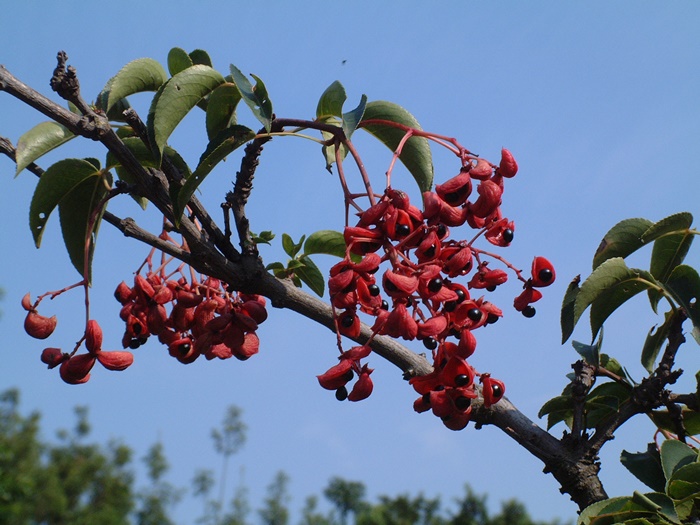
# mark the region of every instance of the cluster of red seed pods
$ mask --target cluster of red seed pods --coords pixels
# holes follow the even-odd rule
[[[470,419],[471,401],[478,396],[475,380],[478,376],[485,406],[496,403],[506,392],[503,383],[486,373],[479,374],[467,361],[476,348],[474,330],[497,321],[504,313],[483,297],[472,297],[473,290],[493,291],[508,280],[508,269],[524,284],[524,291],[514,300],[514,308],[530,318],[535,313],[532,304],[542,297],[538,289],[555,281],[553,265],[543,257],[535,258],[529,278],[501,257],[473,245],[482,236],[493,245],[506,248],[514,239],[514,222],[503,217],[500,209],[505,180],[516,175],[517,165],[510,152],[504,148],[499,166],[472,156],[465,159],[457,175],[423,195],[423,210],[413,205],[405,192],[389,187],[377,202],[359,214],[358,223],[345,227],[346,257],[331,268],[328,286],[339,336],[356,337],[360,331],[360,312],[373,317],[372,333],[408,340],[419,339],[432,354],[434,371],[430,374],[411,378],[410,382],[420,396],[413,406],[419,412],[431,410],[452,430],[464,429]],[[317,378],[322,387],[335,391],[338,399],[361,400],[372,393],[371,369],[359,362],[371,352],[365,345],[341,353],[339,363]],[[450,230],[465,225],[477,232],[470,241],[451,239]],[[348,396],[347,385],[356,375],[358,379]],[[378,279],[379,266],[386,267]],[[506,269],[493,268],[498,263]]]

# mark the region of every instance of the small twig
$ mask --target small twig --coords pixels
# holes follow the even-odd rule
[[[595,381],[595,367],[584,362],[582,359],[572,365],[574,372],[574,377],[572,381],[573,419],[571,430],[571,435],[576,442],[583,437],[586,426],[585,423],[585,403],[587,395]]]

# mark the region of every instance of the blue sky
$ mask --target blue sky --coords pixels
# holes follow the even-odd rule
[[[552,259],[559,278],[538,305],[538,315],[528,321],[508,307],[517,285],[493,299],[506,310],[507,317],[481,334],[473,365],[505,380],[509,398],[532,419],[545,401],[561,392],[575,355],[570,346],[560,344],[559,309],[566,285],[576,274],[589,274],[592,255],[604,233],[620,219],[641,216],[655,221],[677,211],[697,211],[700,90],[700,6],[694,2],[335,2],[123,2],[118,4],[6,2],[0,24],[0,62],[21,80],[52,97],[48,84],[58,50],[65,50],[78,71],[84,95],[92,98],[125,63],[147,55],[164,63],[170,47],[207,49],[220,72],[232,64],[265,80],[278,116],[312,118],[321,92],[336,79],[345,85],[351,105],[365,93],[370,100],[391,100],[409,109],[427,130],[457,137],[467,148],[495,161],[504,146],[515,154],[521,169],[504,194],[504,213],[516,222],[516,241],[503,255],[524,268],[536,254]],[[23,334],[20,297],[62,287],[78,279],[62,248],[57,219],[51,219],[41,250],[34,249],[26,218],[35,179],[26,172],[13,180],[13,164],[0,158],[0,201],[6,222],[2,230],[3,343],[0,388],[19,387],[25,410],[41,410],[46,434],[73,423],[72,406],[89,404],[96,439],[123,438],[141,456],[154,441],[162,440],[172,464],[171,481],[185,486],[197,467],[219,468],[209,435],[231,403],[243,407],[250,440],[233,462],[243,468],[253,504],[258,504],[277,469],[291,475],[292,507],[299,510],[306,495],[320,492],[332,475],[366,482],[371,495],[421,492],[451,502],[468,482],[478,492],[489,492],[491,504],[512,497],[526,500],[535,518],[571,517],[575,509],[540,465],[494,428],[449,432],[433,416],[412,412],[414,394],[390,365],[373,356],[375,394],[363,403],[338,403],[314,378],[334,362],[334,337],[329,331],[276,310],[260,330],[261,354],[246,362],[199,362],[182,367],[154,342],[137,351],[135,366],[120,374],[97,370],[89,384],[71,388],[38,362],[42,344]],[[253,228],[298,236],[322,229],[342,229],[343,209],[337,181],[325,172],[317,144],[291,139],[274,141],[265,148],[249,210]],[[105,348],[118,346],[123,328],[111,293],[120,280],[128,280],[148,252],[104,226],[96,257],[92,312],[105,328]],[[642,297],[612,317],[604,348],[639,376],[638,348],[656,319]],[[616,461],[621,449],[643,450],[654,433],[642,420],[627,427],[604,449],[602,478],[610,495],[628,494],[639,487]],[[81,297],[76,292],[44,307],[61,318],[51,344],[70,346],[82,328]],[[14,140],[44,117],[0,93],[0,134]],[[170,142],[193,164],[206,146],[202,115],[192,114],[173,135]],[[216,210],[236,171],[239,157],[234,155],[203,184],[203,201]],[[360,135],[358,145],[370,170],[380,182],[391,158],[387,150]],[[75,141],[39,162],[45,167],[62,156],[104,156],[96,144]],[[158,217],[125,200],[112,210],[155,228]],[[453,158],[435,152],[437,182],[457,173]],[[181,523],[193,522],[200,508],[188,500],[177,508]],[[698,370],[697,350],[689,344],[682,356],[687,370]],[[284,258],[279,244],[261,251],[267,261]],[[393,183],[414,192],[410,176],[399,172]],[[133,103],[147,109],[150,95],[138,95]],[[574,337],[585,341],[590,337],[583,322]],[[241,109],[242,123],[256,124]],[[326,269],[333,261],[319,257],[318,263]],[[691,251],[690,264],[700,259]]]

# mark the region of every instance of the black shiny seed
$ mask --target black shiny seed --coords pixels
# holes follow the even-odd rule
[[[441,223],[442,224],[438,224],[436,232],[438,237],[438,238],[442,239],[448,233],[448,229],[447,226]]]
[[[451,312],[455,310],[457,305],[457,301],[446,301],[443,307],[443,311],[446,312]]]
[[[398,288],[389,279],[385,279],[384,286],[387,292],[391,293],[399,291],[398,290]]]
[[[184,343],[179,346],[178,350],[181,354],[185,355],[186,354],[190,351],[191,347],[192,346],[188,343]]]
[[[463,396],[461,397],[456,398],[454,402],[457,409],[460,410],[465,410],[470,407],[471,403],[471,399]]]
[[[522,310],[522,314],[527,318],[532,318],[536,313],[536,312],[535,308],[530,305],[528,305]]]
[[[432,390],[436,391],[443,391],[445,389],[444,385],[439,385]]]
[[[452,206],[456,206],[460,204],[461,202],[462,193],[461,193],[457,191],[456,192],[452,192],[444,195],[444,201],[451,205]]]
[[[510,229],[505,229],[503,232],[502,236],[504,241],[509,244],[513,241],[514,236],[514,232]]]
[[[538,276],[539,280],[543,282],[543,283],[547,283],[551,281],[553,275],[551,270],[547,268],[544,268],[539,271]]]
[[[434,277],[428,284],[428,290],[431,292],[436,293],[442,288],[443,284],[443,280],[439,277]]]
[[[495,323],[499,320],[499,316],[493,313],[489,313],[487,317],[487,324],[491,324]]]
[[[136,323],[133,327],[133,331],[135,335],[140,335],[142,331],[142,327],[140,323]]]
[[[491,292],[495,291],[497,287],[495,286],[489,286],[485,289],[490,292]]]
[[[436,349],[438,345],[438,343],[434,338],[430,337],[427,337],[423,339],[423,344],[427,349],[432,350]]]
[[[342,386],[335,391],[335,396],[338,401],[343,401],[348,398],[348,393],[346,387]]]
[[[141,345],[141,343],[139,339],[131,339],[128,346],[130,349],[134,350],[140,347]]]
[[[454,381],[456,386],[460,387],[469,385],[470,383],[470,377],[466,374],[460,374],[455,377]]]
[[[352,370],[349,370],[344,374],[343,378],[346,382],[350,381],[353,379],[354,375]]]
[[[482,317],[482,313],[480,309],[476,308],[471,308],[467,313],[467,317],[471,320],[475,322],[476,322],[480,321]]]
[[[458,298],[456,302],[459,303],[460,303],[466,299],[466,295],[464,291],[462,289],[458,288],[455,291],[456,295],[457,293]]]
[[[381,306],[380,308],[384,310],[388,310],[389,308],[388,302],[386,300],[382,300]]]
[[[434,257],[436,252],[436,245],[432,244],[428,249],[424,251],[423,256],[429,259],[430,259]]]
[[[380,293],[380,289],[378,285],[374,284],[373,284],[368,287],[368,288],[370,295],[374,297],[378,296]]]
[[[411,231],[410,227],[408,225],[402,224],[397,224],[395,229],[395,233],[397,237],[402,237],[408,235]]]
[[[346,328],[348,328],[352,326],[355,320],[355,316],[351,315],[346,315],[348,316],[344,316],[341,320],[341,325]]]
[[[430,404],[430,393],[427,393],[422,396],[423,403]]]
[[[139,337],[138,340],[139,344],[141,345],[145,344],[148,340],[148,339],[147,335],[146,337],[141,336],[143,337]]]
[[[499,384],[493,384],[491,385],[492,395],[494,399],[498,399],[503,396],[503,391]]]

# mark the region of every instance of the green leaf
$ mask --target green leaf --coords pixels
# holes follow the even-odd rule
[[[700,344],[700,305],[700,276],[694,268],[686,265],[679,265],[673,270],[664,287],[683,308],[693,324],[692,334],[698,344]]]
[[[167,58],[168,68],[170,73],[173,77],[188,68],[194,65],[192,59],[188,53],[183,49],[176,47],[170,50]]]
[[[334,81],[322,94],[317,105],[316,115],[318,119],[322,120],[331,116],[341,117],[343,105],[347,98],[346,92],[342,84],[338,81]]]
[[[655,361],[662,346],[668,335],[671,322],[672,313],[668,311],[665,315],[665,321],[658,329],[654,327],[650,330],[645,340],[641,355],[641,363],[648,372],[652,373],[655,367]]]
[[[560,319],[562,332],[562,344],[564,344],[569,338],[573,332],[576,322],[574,315],[576,299],[580,291],[579,283],[581,279],[579,274],[571,282],[568,286],[563,300]]]
[[[582,356],[585,362],[593,366],[598,366],[600,359],[600,350],[602,343],[602,331],[601,331],[597,341],[591,345],[587,345],[576,341],[572,341],[572,345],[578,354]]]
[[[208,137],[211,140],[219,133],[236,123],[236,109],[238,104],[241,99],[241,94],[235,84],[229,83],[224,83],[216,88],[210,95],[208,100],[206,112],[206,126]]]
[[[384,120],[397,123],[408,128],[421,129],[415,117],[403,108],[393,103],[384,101],[374,101],[367,104],[360,126],[373,135],[394,152],[405,135],[406,131],[387,125],[379,123],[366,123],[372,120]],[[421,192],[429,191],[432,186],[434,176],[431,151],[428,140],[423,137],[412,136],[405,144],[400,158],[417,183]]]
[[[689,409],[681,409],[681,415],[685,430],[688,435],[700,435],[700,413]],[[657,427],[668,431],[674,433],[678,431],[675,421],[668,412],[667,410],[658,410],[650,413],[650,416],[654,423]]]
[[[275,238],[275,234],[271,231],[263,231],[258,234],[251,233],[251,237],[253,241],[257,244],[266,244],[271,245],[270,241]]]
[[[700,463],[694,462],[680,467],[675,470],[667,486],[667,491],[669,495],[675,499],[682,499],[691,496],[699,497],[700,488]]]
[[[282,236],[282,246],[285,253],[291,257],[294,257],[294,242],[289,234],[283,233]]]
[[[642,235],[654,224],[650,221],[642,218],[634,218],[621,221],[608,231],[601,242],[593,258],[593,269],[595,269],[608,259],[620,257],[624,258],[643,246]]]
[[[610,372],[626,380],[631,384],[631,383],[628,379],[628,375],[617,360],[604,353],[600,353],[600,366],[604,368]]]
[[[294,270],[295,275],[320,297],[323,297],[325,286],[325,280],[320,270],[311,259],[303,255],[298,260],[304,264],[302,266]]]
[[[96,174],[82,181],[61,199],[58,205],[61,226],[63,237],[71,262],[80,275],[86,276],[91,282],[91,268],[96,238],[102,214],[104,207],[97,212],[97,217],[91,231],[89,229],[91,216],[95,211],[101,200],[105,197],[112,182],[108,173],[107,180],[103,180],[102,174]],[[87,265],[85,259],[86,243],[89,240]]]
[[[151,145],[157,149],[158,157],[162,155],[163,148],[174,129],[192,108],[203,98],[224,82],[224,78],[220,73],[205,65],[195,65],[175,75],[162,86],[154,98],[149,111],[148,120],[148,132]]]
[[[265,86],[261,79],[251,74],[256,83],[254,87],[238,68],[231,64],[230,69],[232,77],[241,94],[243,99],[252,111],[254,115],[263,125],[268,132],[270,131],[273,112],[272,104],[270,100]]]
[[[92,163],[81,159],[64,159],[54,164],[47,169],[40,178],[34,192],[30,206],[30,227],[37,249],[40,245],[43,233],[50,214],[63,199],[84,181],[91,178],[98,178],[99,172]]]
[[[196,49],[189,53],[189,56],[193,64],[195,65],[199,64],[208,66],[214,68],[210,57],[207,52],[201,49]]]
[[[573,402],[570,395],[561,395],[548,400],[542,407],[538,413],[538,417],[541,418],[545,415],[550,414],[558,414],[563,417],[548,421],[548,430],[557,423],[568,418],[572,412],[573,408]]]
[[[208,144],[207,148],[200,158],[199,164],[195,170],[186,180],[183,186],[178,189],[173,185],[171,190],[174,206],[174,215],[178,221],[187,204],[198,187],[217,164],[223,160],[232,152],[249,141],[255,136],[255,132],[244,126],[236,125],[228,128],[220,133]]]
[[[320,230],[309,235],[304,245],[304,255],[321,254],[331,255],[344,258],[346,253],[346,244],[342,233],[334,230]]]
[[[660,448],[661,463],[666,480],[670,481],[677,470],[684,466],[697,461],[699,455],[686,444],[680,441],[672,439],[667,439],[662,444]]]
[[[665,218],[653,224],[642,234],[641,239],[644,243],[648,243],[670,233],[675,233],[689,229],[692,224],[693,218],[692,214],[687,212],[681,212]]]
[[[609,315],[622,304],[642,290],[655,286],[654,278],[647,272],[628,268],[623,258],[611,258],[600,264],[583,283],[575,299],[573,318],[574,327],[585,310],[591,305],[591,325],[594,338],[602,325]]]
[[[687,230],[683,232],[665,235],[659,238],[654,242],[650,265],[650,272],[658,281],[665,282],[676,267],[682,263],[689,250],[694,238],[694,234]]]
[[[40,123],[29,130],[20,137],[17,144],[15,155],[17,167],[15,177],[30,164],[45,154],[63,144],[74,138],[76,136],[63,126],[57,123],[48,121]]]
[[[342,125],[343,131],[347,139],[350,139],[353,133],[363,118],[366,109],[367,101],[367,97],[363,93],[359,104],[356,108],[342,115]]]
[[[619,512],[623,509],[628,506],[630,502],[630,497],[622,497],[615,497],[597,502],[585,508],[581,513],[577,522],[580,525],[590,525],[598,522],[596,516],[614,514]],[[613,523],[612,521],[608,523]]]
[[[646,452],[632,453],[623,450],[620,460],[622,464],[638,479],[653,490],[662,493],[665,489],[666,481],[662,467],[660,455],[654,443],[649,443]]]
[[[141,58],[128,63],[113,77],[109,80],[97,98],[97,107],[108,113],[116,103],[129,96],[136,93],[150,91],[157,91],[168,79],[168,75],[159,62],[149,58]]]

